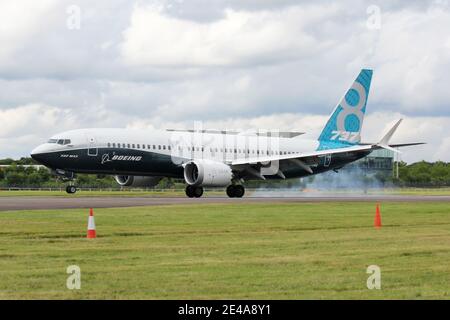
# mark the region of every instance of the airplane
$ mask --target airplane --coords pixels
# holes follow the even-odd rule
[[[357,77],[336,106],[318,138],[308,139],[303,137],[304,132],[281,132],[274,130],[253,130],[235,131],[207,130],[200,128],[189,130],[168,129],[164,130],[112,129],[82,129],[63,132],[53,136],[46,142],[33,149],[30,155],[33,159],[51,169],[53,173],[62,177],[70,182],[66,189],[67,193],[75,193],[78,189],[73,183],[77,173],[114,175],[118,185],[128,187],[153,187],[164,177],[183,179],[186,184],[185,194],[191,198],[198,198],[203,195],[204,187],[226,187],[226,194],[231,198],[242,198],[245,193],[244,182],[250,180],[266,180],[299,178],[339,169],[350,163],[366,156],[376,149],[385,149],[398,152],[395,148],[423,144],[417,143],[389,144],[390,140],[401,121],[401,119],[376,143],[362,143],[360,135],[366,109],[367,101],[373,72],[369,69],[362,69]]]

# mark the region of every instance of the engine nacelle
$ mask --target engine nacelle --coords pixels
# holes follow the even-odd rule
[[[114,177],[116,181],[120,186],[141,187],[152,187],[158,184],[162,177],[139,176],[130,176],[118,175]]]
[[[226,164],[214,161],[206,160],[194,160],[189,162],[184,165],[184,177],[187,184],[194,186],[199,186],[222,187],[226,186],[230,184],[233,176],[231,168]]]

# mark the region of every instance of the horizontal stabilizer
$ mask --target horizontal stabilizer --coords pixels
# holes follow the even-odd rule
[[[423,142],[419,142],[417,143],[411,143],[395,144],[389,144],[390,147],[395,147],[393,148],[400,147],[404,147],[411,146],[420,145],[427,144]]]

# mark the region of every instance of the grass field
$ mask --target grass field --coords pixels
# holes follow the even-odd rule
[[[446,299],[450,298],[450,203],[382,203],[383,228],[373,229],[374,203],[331,203],[265,204],[196,205],[103,209],[95,209],[98,239],[84,239],[88,212],[80,209],[45,211],[0,212],[0,298],[49,298],[54,299],[95,298],[204,299],[208,298],[279,299],[375,299],[379,298]],[[81,267],[81,290],[67,290],[66,285],[66,267],[74,264]],[[366,268],[373,263],[381,268],[382,290],[368,290]]]

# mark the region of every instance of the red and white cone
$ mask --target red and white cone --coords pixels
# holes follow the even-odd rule
[[[93,213],[93,209],[91,208],[90,208],[88,224],[87,237],[88,238],[96,238],[96,230],[94,217]]]

